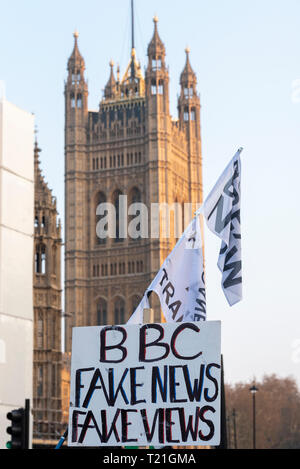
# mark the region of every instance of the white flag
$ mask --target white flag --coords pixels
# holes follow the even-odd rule
[[[240,148],[230,162],[222,174],[206,199],[204,203],[204,213],[207,225],[211,231],[221,238],[222,242],[218,262],[218,266],[222,274],[222,287],[230,307],[242,299],[242,272],[241,249],[240,199],[241,197],[240,187],[241,175],[241,169],[240,154],[243,148]]]
[[[167,322],[180,322],[206,320],[206,297],[203,260],[203,245],[199,217],[197,216],[191,222],[169,255],[164,262],[161,268],[146,291],[142,300],[128,321],[128,323],[143,323],[143,310],[150,307],[148,298],[152,291],[156,292],[160,300],[161,308]]]

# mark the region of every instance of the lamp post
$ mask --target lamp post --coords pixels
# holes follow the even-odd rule
[[[236,426],[236,412],[234,408],[233,407],[232,413],[233,423],[234,439],[234,449],[237,449],[237,443]]]
[[[230,417],[229,415],[226,419],[227,423],[227,437],[228,449],[230,449],[231,443],[231,436],[230,421]]]
[[[253,449],[256,449],[256,427],[255,416],[256,418],[255,411],[256,413],[255,404],[255,397],[256,393],[258,390],[254,383],[250,389],[249,389],[252,395],[253,409]]]

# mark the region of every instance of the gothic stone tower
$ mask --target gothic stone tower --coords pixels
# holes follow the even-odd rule
[[[61,368],[62,364],[61,341],[61,227],[57,220],[56,201],[43,178],[39,164],[39,149],[36,142],[34,152],[35,186],[35,194],[34,263],[34,348],[33,381],[33,444],[48,444],[52,441],[57,443],[57,438],[61,431],[61,415],[62,411],[61,394]]]
[[[200,125],[200,101],[196,89],[196,77],[189,62],[189,51],[186,49],[186,62],[180,78],[181,93],[178,102],[179,119],[172,119],[169,110],[169,75],[165,60],[165,47],[159,36],[156,17],[154,19],[154,33],[147,50],[148,62],[144,78],[137,60],[133,43],[129,63],[122,80],[118,68],[114,75],[114,63],[110,62],[110,76],[97,112],[88,110],[88,88],[84,76],[85,64],[78,47],[78,33],[74,34],[75,39],[74,48],[68,62],[68,75],[65,85],[65,281],[66,350],[70,351],[72,326],[125,323],[137,305],[149,284],[176,241],[174,234],[169,237],[162,235],[162,224],[156,234],[151,233],[149,220],[149,237],[137,237],[127,236],[117,218],[121,208],[120,195],[127,196],[127,206],[139,201],[146,205],[150,215],[152,204],[170,204],[202,203],[202,171]],[[96,208],[106,201],[114,206],[117,217],[115,236],[102,239],[97,236],[96,227],[101,217]],[[161,321],[159,308],[156,307],[156,321]],[[127,221],[133,219],[130,211]]]

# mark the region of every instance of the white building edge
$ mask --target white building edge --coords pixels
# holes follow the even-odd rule
[[[6,442],[10,440],[10,436],[5,432],[10,423],[5,416],[11,410],[25,405],[25,399],[29,399],[32,406],[33,334],[33,247],[34,225],[34,116],[7,101],[4,97],[0,98],[0,449],[5,448]]]

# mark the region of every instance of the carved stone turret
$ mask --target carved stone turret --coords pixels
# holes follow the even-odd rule
[[[36,140],[34,151],[35,194],[34,203],[35,216],[34,235],[34,276],[33,280],[34,290],[34,352],[33,375],[33,444],[42,444],[50,440],[57,441],[57,435],[61,433],[62,415],[61,384],[61,368],[62,364],[61,339],[61,251],[62,242],[60,222],[57,218],[56,200],[44,179],[40,167],[39,156],[40,150]]]

